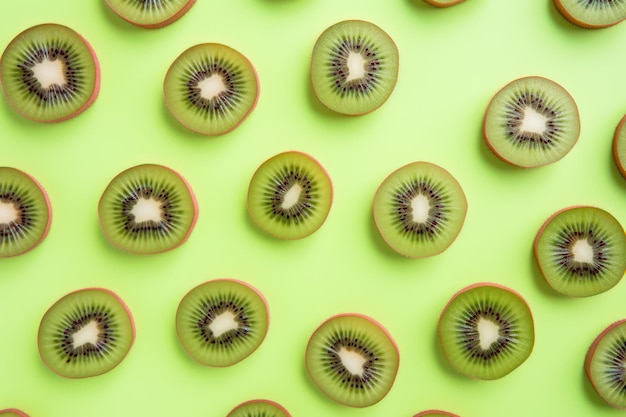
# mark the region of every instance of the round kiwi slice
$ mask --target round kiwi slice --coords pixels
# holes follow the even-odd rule
[[[190,235],[195,225],[198,213],[195,196],[188,183],[179,173],[165,166],[154,164],[142,164],[130,168],[117,175],[109,184],[104,191],[99,202],[98,210],[101,226],[107,238],[114,246],[129,252],[143,254],[152,254],[171,250],[183,244]]]
[[[258,290],[244,282],[232,279],[216,279],[199,285],[187,293],[180,302],[176,315],[176,328],[178,337],[184,349],[194,360],[203,365],[215,367],[227,367],[239,362],[249,356],[260,346],[266,335],[269,325],[269,315],[266,300]]]
[[[44,188],[31,176],[20,170],[9,167],[0,167],[0,258],[20,255],[33,249],[40,244],[47,235],[51,224],[52,216],[50,201]]]
[[[562,209],[548,218],[537,233],[534,244],[534,253],[542,274],[547,282],[553,289],[562,294],[575,297],[586,297],[604,292],[615,286],[623,277],[626,267],[626,236],[620,223],[609,213],[597,207],[574,206]]]
[[[551,80],[536,76],[529,76],[512,81],[496,93],[487,108],[484,120],[484,136],[490,149],[502,160],[521,167],[536,167],[556,162],[565,156],[577,142],[580,132],[580,123],[577,105],[572,97],[563,87]]]
[[[626,128],[625,130],[626,122],[626,114],[621,120],[618,125],[615,132],[613,142],[613,154],[616,165],[622,175],[626,179]]]
[[[194,5],[196,0],[105,0],[107,5],[120,17],[128,22],[140,27],[151,29],[164,27],[178,20]]]
[[[622,409],[626,409],[626,374],[623,372],[626,364],[626,319],[622,319],[610,325],[599,334],[590,346],[585,359],[585,370],[589,380],[596,391],[607,403],[616,408]]]
[[[626,0],[554,0],[556,7],[563,16],[572,23],[585,28],[602,28],[612,26],[626,19]]]
[[[429,410],[418,413],[413,417],[460,417],[456,414],[440,410]]]
[[[447,7],[455,5],[464,1],[466,0],[423,0],[427,3],[433,6],[438,7]]]
[[[329,318],[315,330],[307,345],[305,356],[307,372],[314,384],[329,398],[341,404],[352,407],[368,407],[382,400],[392,388],[399,368],[399,350],[394,340],[384,327],[370,317],[360,314],[339,314]]]
[[[290,415],[284,407],[277,403],[269,400],[251,400],[243,403],[234,408],[226,417],[290,417]]]
[[[491,380],[503,377],[518,367],[529,357],[534,345],[534,324],[531,312],[525,301],[519,294],[508,288],[492,283],[478,283],[465,288],[454,295],[442,312],[439,322],[439,333],[444,352],[451,365],[460,373],[475,379]]]
[[[0,415],[4,415],[6,417],[30,417],[26,413],[18,409],[13,408],[10,408],[6,409],[0,410]]]
[[[467,210],[467,202],[461,186],[448,171],[432,163],[420,161],[408,164],[390,174],[379,187],[374,198],[373,209],[374,220],[383,239],[396,252],[407,257],[416,258],[432,256],[440,253],[449,247],[459,234],[464,222]]]
[[[333,189],[331,181],[325,169],[313,158],[309,155],[298,151],[288,151],[274,156],[264,162],[253,175],[249,187],[247,201],[247,209],[252,219],[259,227],[275,237],[282,239],[299,239],[308,236],[320,228],[329,214],[333,198]]]
[[[14,38],[6,48],[0,59],[0,84],[9,103],[14,110],[29,119],[40,122],[59,122],[76,116],[88,108],[96,99],[100,86],[100,72],[99,65],[95,52],[83,37],[68,27],[56,24],[42,24],[27,29]]]
[[[247,58],[237,51],[225,45],[213,43],[195,45],[183,52],[173,63],[165,76],[164,87],[165,102],[171,113],[182,125],[195,132],[212,136],[224,134],[232,130],[245,120],[257,103],[259,91],[257,75],[255,69]]]
[[[135,339],[135,330],[132,316],[128,308],[120,298],[110,290],[102,288],[88,288],[72,292],[63,297],[48,309],[41,321],[38,333],[38,348],[41,359],[51,370],[61,376],[69,378],[84,378],[103,374],[115,368],[127,355]]]
[[[391,94],[397,81],[399,61],[398,49],[390,36],[379,27],[370,22],[358,20],[347,20],[335,24],[326,29],[319,37],[314,46],[311,61],[311,78],[314,91],[320,102],[335,112],[347,115],[359,115],[371,112],[383,104]]]

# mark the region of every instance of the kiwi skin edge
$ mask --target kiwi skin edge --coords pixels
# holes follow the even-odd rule
[[[264,403],[272,406],[275,407],[281,411],[285,416],[290,417],[291,417],[291,415],[284,407],[277,403],[273,401],[264,399],[258,399],[256,400],[252,400],[246,401],[238,405],[233,409],[232,409],[226,417],[230,416],[237,410],[241,407],[245,406],[249,404],[260,403]]]
[[[607,24],[599,25],[590,24],[581,20],[577,19],[568,12],[563,5],[560,0],[554,0],[554,3],[557,9],[565,19],[567,19],[569,22],[586,29],[597,29],[606,28],[617,24],[624,20],[624,19],[616,22]]]
[[[432,415],[442,415],[452,417],[460,417],[456,414],[436,409],[430,409],[432,410],[427,410],[419,413],[412,417],[426,417]]]
[[[425,0],[423,1],[432,6],[440,8],[444,8],[455,5],[461,3],[466,0],[458,0],[450,2],[440,2],[436,0]],[[433,410],[442,413],[444,413],[439,411],[435,410]],[[445,413],[448,414],[450,413]]]
[[[109,1],[105,0],[110,9],[118,16],[124,20],[136,26],[147,29],[157,29],[162,28],[171,24],[178,20],[195,4],[196,0],[189,0],[185,6],[178,12],[169,18],[161,22],[153,24],[141,24],[134,21],[128,19],[124,16],[120,14],[111,6]]]
[[[613,140],[613,147],[612,147],[614,159],[618,169],[624,178],[626,179],[626,161],[621,161],[619,157],[618,140],[621,132],[626,126],[626,115],[624,115],[616,128]]]
[[[18,409],[12,408],[8,408],[10,409],[4,409],[0,410],[0,415],[5,414],[15,414],[21,417],[29,417],[29,415]]]

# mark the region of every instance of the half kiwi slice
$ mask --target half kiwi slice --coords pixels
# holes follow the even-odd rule
[[[171,113],[182,125],[195,132],[212,136],[224,134],[232,130],[245,120],[254,108],[257,102],[259,91],[257,75],[255,69],[246,57],[229,46],[213,43],[195,45],[183,52],[173,63],[165,76],[164,87],[165,102]]]
[[[609,213],[597,207],[574,206],[562,209],[548,218],[537,233],[534,244],[534,253],[540,269],[546,281],[553,289],[562,294],[575,297],[586,297],[604,292],[615,286],[623,277],[626,267],[626,236],[620,223]]]
[[[447,7],[455,5],[461,3],[466,0],[423,0],[427,3],[433,6],[438,7]]]
[[[142,164],[130,168],[117,175],[105,189],[100,199],[98,209],[101,227],[108,240],[116,247],[129,252],[143,254],[152,254],[171,250],[183,244],[191,234],[197,220],[198,210],[195,196],[188,183],[179,173],[165,166],[154,164]]]
[[[585,360],[585,370],[589,380],[596,391],[607,403],[616,408],[622,409],[626,409],[626,376],[624,372],[624,365],[626,361],[626,318],[611,324],[598,335],[591,345],[587,353]]]
[[[56,24],[42,24],[27,29],[14,38],[6,48],[0,59],[0,84],[9,103],[14,110],[29,119],[40,122],[59,122],[76,116],[88,108],[96,99],[100,86],[100,71],[95,52],[83,37],[68,27]]]
[[[249,284],[233,279],[218,279],[203,283],[187,293],[180,302],[176,315],[176,328],[178,337],[184,349],[194,360],[203,365],[217,367],[227,367],[239,362],[250,355],[260,346],[266,335],[269,325],[269,315],[266,300],[260,292]]]
[[[456,414],[440,410],[429,410],[418,413],[413,417],[460,417]]]
[[[347,20],[335,24],[326,29],[319,37],[314,46],[311,61],[311,78],[314,91],[320,102],[335,112],[348,115],[359,115],[371,112],[380,106],[389,98],[397,81],[399,62],[398,49],[389,35],[379,27],[370,22],[358,20]]]
[[[0,258],[20,255],[33,249],[40,244],[47,235],[51,224],[52,216],[50,201],[46,192],[36,179],[22,171],[9,167],[0,167]]]
[[[331,181],[325,169],[310,155],[297,151],[288,151],[274,156],[264,162],[253,175],[249,187],[247,201],[247,209],[252,219],[259,227],[275,237],[282,239],[299,239],[308,236],[320,228],[329,214],[333,198],[333,189]]]
[[[500,285],[491,283],[478,283],[465,288],[453,296],[444,309],[439,319],[439,333],[444,352],[451,365],[460,373],[475,379],[492,380],[504,377],[522,364],[531,354],[534,344],[534,323],[530,309],[523,298],[517,293],[510,289]]]
[[[626,122],[626,114],[621,120],[618,125],[615,131],[613,142],[613,154],[616,165],[622,175],[626,179],[626,128],[625,130]]]
[[[556,7],[563,16],[572,23],[585,28],[602,28],[615,25],[626,19],[626,0],[554,0]]]
[[[252,400],[244,402],[233,409],[226,417],[290,417],[290,415],[284,407],[273,401],[261,399],[259,400]]]
[[[464,222],[467,210],[467,202],[461,186],[449,172],[435,164],[420,161],[408,164],[391,173],[380,185],[374,198],[373,209],[374,220],[383,239],[393,250],[402,255],[413,258],[433,256],[442,252],[449,247],[459,234]]]
[[[558,161],[570,151],[578,140],[580,132],[580,123],[577,105],[572,97],[563,87],[551,80],[536,75],[515,80],[506,85],[495,94],[487,108],[484,120],[484,136],[490,149],[502,160],[521,167],[537,167]]]
[[[128,353],[135,339],[135,331],[133,319],[129,309],[117,295],[108,289],[100,288],[88,288],[72,292],[60,299],[47,310],[40,323],[38,334],[38,348],[41,359],[51,370],[61,376],[69,378],[82,378],[96,376],[108,372],[121,363]]]
[[[312,335],[307,345],[305,356],[307,372],[314,384],[329,398],[341,404],[352,407],[368,407],[382,400],[392,388],[399,368],[399,350],[394,340],[384,327],[370,317],[360,314],[339,314],[327,319]]]
[[[0,410],[0,415],[4,415],[6,417],[30,417],[26,413],[18,409],[13,408],[10,408],[6,409]]]
[[[107,5],[120,17],[128,22],[140,27],[152,29],[153,28],[161,28],[170,24],[178,20],[194,5],[196,0],[135,0],[131,1],[127,0],[105,0]]]

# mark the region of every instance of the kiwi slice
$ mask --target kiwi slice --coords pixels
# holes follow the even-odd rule
[[[176,315],[176,329],[179,340],[188,355],[200,364],[215,367],[227,367],[239,362],[253,353],[263,342],[269,327],[268,307],[265,299],[259,291],[247,283],[232,279],[216,279],[199,285],[187,293],[180,302]]]
[[[440,253],[449,247],[459,234],[464,222],[467,210],[467,202],[463,191],[459,183],[448,171],[432,163],[420,161],[408,164],[390,174],[379,187],[374,198],[373,209],[374,220],[383,239],[396,252],[407,257],[416,258],[432,256]]]
[[[580,123],[577,105],[572,97],[563,87],[551,80],[535,75],[514,80],[497,92],[488,106],[484,119],[484,136],[489,147],[498,157],[507,162],[522,167],[536,167],[556,162],[565,156],[577,142],[580,132]]]
[[[275,237],[282,239],[299,239],[308,236],[320,228],[329,214],[333,198],[333,189],[331,181],[325,169],[310,155],[297,151],[288,151],[274,156],[264,162],[253,175],[249,187],[247,201],[247,209],[252,219],[259,227]]]
[[[399,368],[399,350],[394,340],[384,327],[370,317],[360,314],[339,314],[329,318],[314,331],[307,345],[305,356],[307,373],[314,384],[329,398],[341,404],[352,407],[368,407],[382,400],[392,388]]]
[[[36,179],[22,171],[9,167],[0,167],[0,258],[15,256],[28,252],[40,244],[47,235],[51,224],[52,217],[50,201],[46,192]]]
[[[120,17],[130,23],[143,28],[161,28],[170,24],[181,18],[194,4],[196,0],[105,0],[107,5]]]
[[[508,288],[492,283],[478,283],[465,288],[453,296],[441,314],[439,322],[439,333],[444,352],[451,365],[459,372],[472,378],[486,380],[494,380],[505,376],[522,364],[531,354],[534,344],[534,324],[531,312],[525,301],[519,294]]]
[[[423,0],[427,3],[433,6],[438,7],[447,7],[455,5],[464,1],[466,0]]]
[[[30,417],[26,413],[18,409],[13,408],[10,408],[6,409],[0,410],[0,415],[4,415],[6,417]]]
[[[413,417],[460,417],[456,414],[440,410],[429,410],[418,413]]]
[[[195,132],[211,136],[224,134],[234,129],[247,118],[257,103],[259,91],[257,75],[255,69],[247,58],[229,46],[213,43],[195,45],[183,52],[173,63],[165,76],[164,87],[165,102],[171,113],[182,125]]]
[[[233,409],[226,417],[290,417],[290,415],[284,407],[273,401],[261,399],[263,400],[252,400],[244,402]]]
[[[596,391],[607,403],[616,408],[622,409],[626,409],[626,375],[624,371],[626,360],[626,318],[611,324],[598,335],[591,345],[587,353],[585,360],[585,370],[589,380]]]
[[[613,142],[613,154],[616,165],[622,175],[626,179],[626,129],[624,128],[626,124],[626,114],[621,120],[618,125],[615,132]]]
[[[585,28],[602,28],[612,26],[626,19],[626,0],[554,0],[556,7],[563,16],[572,23]]]
[[[42,318],[38,333],[38,348],[41,359],[52,371],[61,376],[69,378],[82,378],[100,375],[110,371],[123,361],[135,340],[135,331],[133,319],[129,309],[118,295],[107,289],[101,288],[88,288],[72,292],[63,297],[50,307]]]
[[[130,168],[117,175],[108,185],[101,196],[98,208],[101,226],[107,238],[114,246],[129,252],[143,254],[152,254],[171,250],[183,244],[191,234],[196,222],[198,211],[195,195],[187,182],[179,173],[165,166],[154,164],[142,164]]]
[[[94,50],[82,36],[68,27],[56,24],[42,24],[27,29],[15,37],[6,48],[0,59],[0,83],[9,104],[17,112],[27,118],[39,122],[59,122],[76,116],[88,108],[96,100],[100,86],[100,73],[99,64]]]
[[[398,74],[399,56],[397,47],[389,35],[379,27],[370,22],[358,20],[346,20],[335,24],[326,29],[318,38],[313,48],[310,71],[313,89],[320,102],[335,112],[347,115],[359,115],[371,112],[383,104],[390,96],[395,86]]]
[[[574,206],[562,209],[548,218],[537,233],[534,244],[534,253],[542,274],[547,282],[553,289],[562,294],[575,297],[586,297],[604,292],[615,286],[623,277],[626,267],[626,237],[622,226],[611,214],[597,207]]]

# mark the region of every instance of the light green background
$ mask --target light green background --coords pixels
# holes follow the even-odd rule
[[[19,257],[0,260],[0,407],[19,407],[35,416],[223,416],[239,402],[264,397],[281,403],[295,416],[410,416],[429,408],[442,408],[467,417],[551,415],[608,416],[620,413],[604,404],[589,386],[583,371],[584,352],[607,324],[626,317],[626,283],[588,299],[570,299],[554,294],[542,280],[530,251],[535,233],[550,213],[572,204],[601,206],[626,224],[626,182],[615,169],[610,150],[613,130],[626,111],[624,69],[625,24],[597,31],[582,30],[564,21],[549,0],[471,0],[448,9],[435,9],[418,0],[373,1],[301,0],[200,0],[181,20],[161,30],[141,30],[121,21],[101,1],[22,0],[4,3],[0,19],[1,49],[22,29],[45,21],[66,24],[84,35],[94,47],[102,67],[102,93],[89,110],[73,120],[53,125],[36,124],[18,116],[0,98],[0,164],[22,169],[39,179],[50,195],[55,216],[48,237],[36,250]],[[529,359],[513,373],[497,381],[475,381],[459,375],[444,360],[436,334],[438,314],[455,291],[478,281],[492,281],[515,288],[527,299],[536,320],[536,345]],[[108,182],[123,169],[144,162],[167,164],[187,177],[197,195],[201,215],[188,243],[169,253],[142,257],[117,251],[104,239],[97,220],[97,201]],[[442,255],[416,260],[401,258],[385,246],[372,223],[371,206],[376,187],[392,170],[420,159],[448,168],[466,190],[469,207],[464,227],[455,243]],[[514,168],[494,157],[481,139],[482,116],[491,96],[507,82],[525,75],[541,75],[561,83],[578,102],[582,124],[581,139],[565,158],[550,166],[526,170]],[[91,285],[114,289],[129,305],[136,320],[137,340],[123,364],[106,375],[71,381],[54,375],[39,360],[36,344],[37,326],[46,309],[65,293]],[[402,354],[399,374],[389,396],[370,408],[356,410],[333,403],[315,388],[306,376],[303,357],[308,337],[324,319],[339,312],[359,312],[376,318],[394,335]],[[311,92],[308,62],[316,37],[332,23],[351,18],[370,20],[385,29],[397,42],[401,58],[398,85],[388,101],[374,113],[356,118],[339,117],[322,108]],[[258,107],[238,129],[222,137],[205,138],[181,128],[164,107],[162,84],[168,66],[184,49],[202,42],[221,42],[241,51],[257,67],[261,89]],[[206,280],[229,276],[252,283],[267,296],[272,321],[266,340],[252,356],[230,368],[214,369],[195,364],[182,350],[174,333],[176,305],[188,290]],[[291,149],[309,152],[326,167],[335,185],[335,201],[324,227],[301,241],[277,241],[253,226],[244,207],[248,183],[255,169],[269,156]]]

